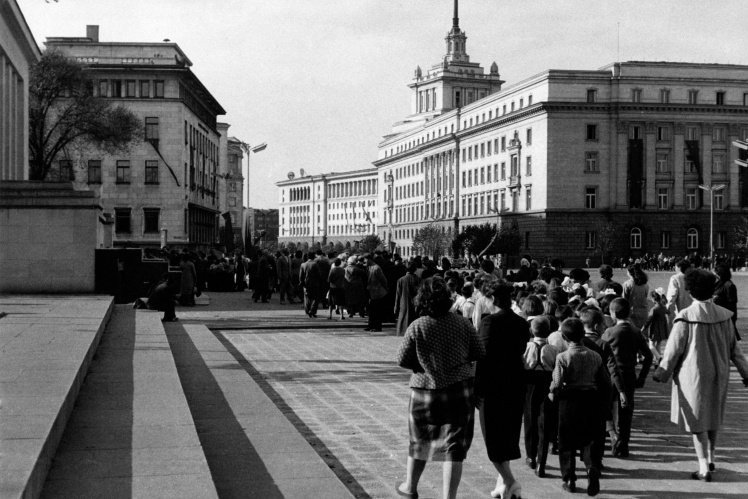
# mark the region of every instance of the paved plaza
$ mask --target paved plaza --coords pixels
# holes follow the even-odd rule
[[[381,333],[366,333],[364,319],[308,319],[299,305],[255,304],[246,293],[207,293],[191,308],[177,307],[179,322],[162,324],[155,312],[132,309],[129,305],[106,306],[106,297],[96,297],[100,312],[90,305],[92,297],[1,297],[0,326],[4,340],[0,415],[2,419],[0,497],[89,498],[213,497],[288,498],[393,498],[395,483],[403,480],[408,446],[407,419],[409,373],[395,365],[399,339],[390,325]],[[714,483],[695,482],[688,475],[697,468],[690,438],[669,422],[670,386],[649,382],[638,394],[630,458],[620,459],[606,456],[600,497],[645,499],[748,498],[748,393],[733,369],[725,424],[720,434]],[[466,463],[458,497],[469,498],[487,497],[496,480],[478,425]],[[549,457],[548,478],[538,479],[521,459],[512,463],[526,498],[563,498],[557,456]],[[44,385],[40,394],[18,392],[25,386],[32,387],[54,354],[56,373],[70,372],[71,382]],[[418,488],[422,498],[441,498],[441,466],[430,462]],[[84,328],[90,332],[81,350],[97,349],[89,363],[81,363],[82,354],[62,355],[55,350],[68,336],[81,337]],[[34,417],[24,420],[20,403],[32,408],[58,399],[61,409],[34,409]],[[739,290],[748,290],[748,276],[738,275],[735,280]],[[748,292],[740,297],[741,317],[747,317]],[[23,370],[11,368],[14,355],[24,361]],[[652,274],[652,287],[668,276]],[[76,366],[85,366],[86,377],[76,376]],[[587,480],[579,479],[579,493],[583,495]],[[748,321],[740,319],[740,329],[748,329]],[[39,355],[22,352],[41,348]]]

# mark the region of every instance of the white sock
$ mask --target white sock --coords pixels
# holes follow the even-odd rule
[[[707,458],[700,458],[698,459],[699,465],[699,473],[701,474],[705,474],[708,470]]]

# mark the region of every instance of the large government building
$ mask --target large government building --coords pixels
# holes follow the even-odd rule
[[[748,138],[748,66],[635,61],[610,64],[597,70],[549,70],[510,85],[504,85],[495,62],[488,72],[468,58],[466,34],[460,29],[456,0],[453,25],[446,38],[446,54],[442,61],[425,70],[417,68],[410,86],[413,92],[411,114],[394,125],[392,133],[380,143],[376,169],[377,232],[383,240],[393,239],[403,256],[410,256],[414,232],[431,222],[452,233],[485,222],[516,223],[523,237],[523,250],[538,259],[556,256],[575,266],[597,253],[602,238],[613,232],[613,255],[709,253],[711,204],[715,212],[714,246],[717,252],[730,251],[729,230],[748,205],[746,173],[734,164],[737,152],[731,141]],[[318,207],[306,215],[325,215],[324,198],[314,187],[309,192]],[[711,193],[698,186],[713,187]]]
[[[143,120],[145,136],[141,143],[132,145],[129,152],[113,155],[97,150],[67,151],[59,156],[54,172],[59,179],[82,183],[99,194],[105,211],[114,215],[114,246],[159,246],[165,233],[169,246],[206,248],[222,241],[221,226],[229,216],[241,242],[243,177],[241,173],[242,154],[239,140],[226,136],[229,125],[217,122],[217,117],[226,112],[190,69],[192,63],[176,43],[128,43],[99,41],[99,26],[88,26],[86,37],[47,37],[46,48],[63,52],[82,62],[94,81],[93,94],[128,108]]]

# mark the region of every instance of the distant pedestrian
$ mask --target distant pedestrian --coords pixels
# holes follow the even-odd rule
[[[328,298],[329,315],[328,320],[332,320],[333,310],[340,316],[341,320],[345,320],[345,291],[344,287],[345,283],[345,270],[340,259],[335,257],[327,279],[329,287]]]
[[[407,273],[397,281],[394,313],[397,322],[396,329],[398,336],[404,336],[408,327],[418,316],[415,306],[414,300],[417,294],[421,281],[419,277],[415,275],[417,267],[412,261],[407,268]]]
[[[307,253],[306,262],[301,265],[300,272],[300,282],[304,289],[304,302],[306,314],[310,317],[317,317],[317,313],[320,301],[320,297],[322,278],[319,267],[314,260],[314,252]]]
[[[677,315],[659,367],[652,378],[657,382],[666,382],[672,378],[671,421],[679,426],[681,430],[692,434],[699,467],[690,477],[709,482],[715,469],[715,450],[717,437],[724,420],[727,394],[730,380],[730,360],[734,364],[742,378],[744,385],[748,386],[748,361],[737,344],[730,311],[713,303],[714,278],[707,270],[691,269],[685,275],[685,286],[695,302]]]
[[[387,294],[388,287],[386,278],[380,266],[375,263],[373,254],[369,253],[364,256],[368,276],[367,281],[367,288],[369,295],[369,308],[368,325],[365,331],[377,332],[381,331],[385,312],[383,308],[384,303],[384,299]]]
[[[662,342],[667,340],[669,330],[668,326],[667,313],[664,291],[662,288],[658,288],[650,293],[650,297],[654,305],[650,310],[648,318],[643,327],[642,332],[649,343],[650,349],[653,355],[655,365],[659,364],[661,356],[660,349]]]
[[[422,281],[416,299],[416,306],[423,315],[409,325],[398,353],[398,365],[413,372],[410,379],[409,428],[410,440],[406,480],[396,487],[400,497],[418,498],[417,486],[428,460],[443,461],[443,498],[455,499],[462,474],[463,462],[471,446],[474,432],[474,385],[473,362],[484,356],[485,350],[468,320],[450,312],[451,296],[445,281],[440,276]]]
[[[180,292],[179,301],[182,306],[195,306],[195,295],[197,275],[194,264],[190,261],[190,257],[188,253],[182,253],[180,264],[181,273],[180,284]]]
[[[289,253],[287,249],[283,249],[277,256],[276,263],[276,268],[279,285],[279,300],[280,304],[285,304],[287,299],[291,305],[295,303],[292,291],[291,290],[291,263],[288,257]]]
[[[627,269],[630,278],[623,285],[623,298],[627,299],[631,306],[630,320],[640,331],[644,324],[648,316],[649,306],[649,297],[648,276],[637,263]]]
[[[737,307],[738,297],[737,290],[731,279],[732,275],[729,267],[727,263],[722,263],[715,266],[714,273],[717,277],[717,280],[714,292],[714,304],[725,308],[733,313],[731,319],[737,339],[741,339],[737,329]]]
[[[348,311],[349,317],[353,317],[358,312],[361,318],[365,316],[366,300],[367,302],[365,289],[367,280],[367,272],[359,266],[356,256],[350,256],[345,267],[345,281],[344,285],[346,305]]]
[[[147,305],[149,309],[154,310],[163,311],[164,315],[162,319],[163,322],[169,322],[178,320],[175,313],[176,289],[171,284],[169,280],[169,274],[165,273],[161,277],[159,281],[149,292]]]

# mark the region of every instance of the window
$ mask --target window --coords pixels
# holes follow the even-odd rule
[[[491,167],[489,164],[486,168],[486,181],[487,183],[491,183]]]
[[[719,190],[721,191],[715,191],[713,196],[714,204],[714,209],[717,210],[723,210],[724,208],[724,190]]]
[[[530,211],[532,208],[532,193],[531,186],[527,186],[526,189],[526,211]]]
[[[526,131],[526,145],[531,145],[532,143],[532,129],[530,128],[529,127]]]
[[[89,160],[88,165],[88,183],[93,184],[101,184],[101,160]]]
[[[724,105],[725,103],[725,92],[723,91],[717,91],[716,94],[716,105]]]
[[[660,102],[663,103],[669,103],[670,99],[670,90],[666,89],[661,89],[660,92]]]
[[[715,233],[715,244],[717,249],[726,249],[727,233],[723,231],[719,231]]]
[[[468,185],[470,188],[473,184],[473,176],[471,172],[468,172]]]
[[[586,126],[586,139],[589,140],[597,140],[597,125],[593,124],[589,124],[587,125]]]
[[[656,158],[656,173],[669,173],[670,170],[669,165],[669,153],[657,153]]]
[[[713,129],[713,141],[716,142],[724,142],[725,140],[725,128],[720,126],[715,126]]]
[[[687,188],[686,193],[687,209],[691,210],[695,210],[698,206],[697,202],[698,198],[698,188]]]
[[[115,233],[131,233],[131,212],[130,208],[115,208]]]
[[[499,167],[498,163],[496,164],[494,164],[494,172],[493,176],[494,182],[498,181],[499,179]]]
[[[712,173],[725,173],[725,156],[721,154],[715,154],[712,158]]]
[[[145,117],[145,140],[159,140],[159,131],[158,127],[159,123],[159,118],[155,117]]]
[[[112,80],[111,83],[111,97],[122,97],[122,82],[118,80]]]
[[[159,169],[157,160],[147,160],[145,163],[145,184],[159,184]]]
[[[588,231],[585,235],[585,248],[590,249],[594,249],[596,246],[596,232],[592,231]]]
[[[641,133],[641,127],[639,126],[631,126],[629,131],[630,139],[638,140],[642,138]]]
[[[690,126],[686,128],[686,135],[685,139],[688,140],[697,140],[699,139],[698,135],[698,131],[696,127]]]
[[[598,152],[585,152],[585,171],[590,172],[595,172],[599,171],[598,168]]]
[[[748,106],[748,93],[744,93],[743,96],[743,106]]]
[[[501,211],[502,211],[506,209],[506,198],[505,191],[501,191],[500,197],[500,201]]]
[[[698,231],[694,228],[692,228],[687,231],[687,249],[698,249]]]
[[[164,81],[162,80],[156,80],[154,83],[154,97],[157,98],[164,98],[165,94],[164,93]]]
[[[597,187],[585,187],[585,209],[595,209],[596,207]]]
[[[697,173],[696,165],[694,160],[689,151],[687,150],[686,149],[685,156],[685,173]]]
[[[668,188],[657,188],[658,198],[658,209],[664,210],[669,208],[668,197],[669,192]]]
[[[156,233],[160,232],[159,225],[160,208],[143,208],[144,218],[144,233]]]
[[[485,183],[485,167],[481,167],[480,172],[480,183],[483,184]]]
[[[64,182],[69,182],[74,180],[73,174],[72,161],[68,160],[59,160],[59,181]]]
[[[146,80],[141,80],[140,83],[140,97],[143,98],[149,98],[150,96],[150,81]]]
[[[526,159],[526,176],[531,176],[532,174],[532,156],[527,156]]]
[[[99,91],[99,97],[107,97],[108,95],[108,81],[106,80],[99,80],[99,84],[98,89],[99,87],[98,93]]]
[[[669,128],[665,126],[658,126],[657,129],[657,141],[665,141],[669,140]]]
[[[669,249],[670,247],[670,243],[671,235],[670,231],[662,231],[661,234],[661,248],[664,249]]]
[[[636,228],[631,229],[630,234],[630,249],[641,249],[642,245],[642,232],[640,228],[634,227]]]
[[[116,183],[121,184],[125,184],[130,183],[130,160],[118,160],[116,164]]]
[[[698,102],[698,90],[689,90],[688,93],[688,104],[697,104]]]
[[[506,162],[501,162],[501,180],[505,180],[506,178]]]
[[[638,103],[641,102],[642,89],[632,89],[632,102]]]
[[[136,81],[134,80],[127,80],[126,83],[126,97],[131,98],[137,97],[136,96]]]
[[[466,187],[466,173],[464,170],[462,173],[462,186],[463,188]]]
[[[595,89],[588,89],[587,92],[587,102],[590,103],[595,103],[596,101],[597,90]]]
[[[533,102],[533,97],[534,96],[530,95],[528,97],[528,106],[531,106]]]

